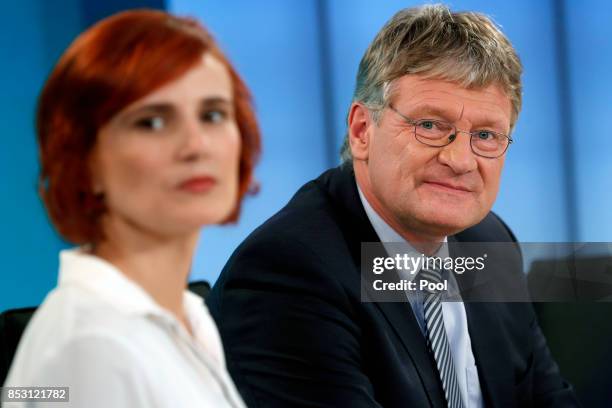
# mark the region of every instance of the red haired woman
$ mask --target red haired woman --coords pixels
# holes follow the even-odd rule
[[[58,61],[40,96],[37,119],[41,167],[40,190],[49,214],[60,235],[79,247],[60,253],[59,283],[35,314],[23,337],[7,379],[6,386],[68,386],[70,405],[88,407],[238,407],[245,406],[228,375],[218,332],[201,298],[185,290],[192,258],[201,226],[236,221],[242,199],[252,183],[253,167],[260,149],[259,133],[247,88],[212,39],[198,23],[157,11],[138,10],[121,13],[101,21],[78,37]]]

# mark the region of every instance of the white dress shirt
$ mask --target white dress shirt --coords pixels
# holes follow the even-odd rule
[[[474,356],[472,350],[465,309],[463,302],[442,302],[442,310],[445,328],[451,351],[463,402],[466,408],[478,408],[483,407],[483,400]],[[390,226],[385,222],[371,206],[359,188],[358,189],[360,198],[368,218],[382,243],[406,243],[406,253],[419,257],[420,253]],[[416,293],[407,294],[407,298],[411,306],[422,333],[425,335],[423,300],[423,294],[417,291]],[[448,276],[449,290],[453,293],[457,293],[458,287],[452,272]],[[444,258],[448,257],[448,249],[447,245],[442,245],[441,251],[435,255]],[[412,280],[416,274],[401,275],[401,279]],[[391,250],[397,250],[397,246],[393,246]],[[396,255],[389,253],[390,258]],[[444,242],[448,242],[445,236]]]
[[[4,407],[69,407],[106,408],[245,407],[226,369],[222,346],[217,329],[201,297],[185,290],[183,297],[184,310],[193,335],[168,311],[157,304],[147,292],[109,263],[80,249],[73,249],[60,252],[60,270],[58,286],[50,293],[34,315],[23,335],[4,386],[69,386],[69,403],[4,403]]]

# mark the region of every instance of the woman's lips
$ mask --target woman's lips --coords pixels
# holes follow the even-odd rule
[[[189,192],[194,193],[200,193],[209,191],[216,184],[216,180],[212,177],[206,176],[199,177],[194,177],[187,180],[183,182],[179,185],[179,189]]]

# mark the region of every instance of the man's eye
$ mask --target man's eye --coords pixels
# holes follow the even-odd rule
[[[158,116],[152,116],[150,117],[145,117],[140,119],[135,122],[135,126],[141,129],[153,131],[158,131],[162,130],[165,126],[165,122],[163,118]]]
[[[423,128],[429,130],[433,129],[435,125],[433,121],[423,121],[418,125]]]
[[[204,122],[211,123],[219,123],[223,121],[227,117],[227,113],[225,111],[219,110],[209,110],[211,111],[207,111],[202,114],[202,119]]]
[[[489,131],[481,130],[482,131],[477,131],[477,135],[478,139],[483,140],[491,140],[495,139],[495,134]]]

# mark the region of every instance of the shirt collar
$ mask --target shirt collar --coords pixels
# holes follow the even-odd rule
[[[101,258],[91,254],[82,248],[74,248],[60,251],[60,265],[58,285],[62,287],[74,286],[86,290],[99,299],[125,314],[150,315],[174,319],[170,312],[160,306],[142,287],[122,273],[118,268]],[[198,309],[202,309],[203,299],[185,289],[183,297],[183,305],[190,320],[196,318]]]
[[[124,314],[149,318],[162,323],[173,330],[177,334],[188,341],[193,340],[206,350],[221,366],[225,365],[222,347],[215,324],[206,307],[203,298],[187,290],[183,291],[183,309],[193,332],[193,339],[187,332],[183,326],[173,314],[161,306],[138,284],[127,277],[116,267],[103,259],[89,253],[84,248],[76,248],[60,251],[60,258],[59,287],[77,287],[88,292],[93,296]]]

